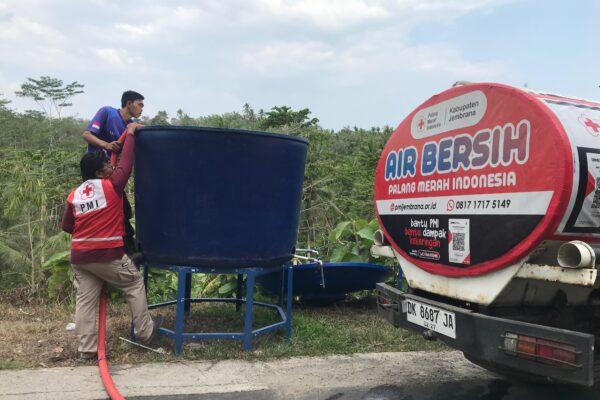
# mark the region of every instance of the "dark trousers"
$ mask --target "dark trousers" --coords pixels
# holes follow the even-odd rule
[[[132,210],[131,205],[124,191],[123,196],[124,225],[125,231],[125,235],[123,236],[124,244],[124,251],[130,258],[137,251],[136,247],[134,235],[135,231],[130,222],[130,218],[132,217]]]

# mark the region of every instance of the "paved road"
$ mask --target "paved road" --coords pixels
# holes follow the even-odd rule
[[[543,385],[534,385],[519,383],[512,383],[503,379],[486,379],[482,380],[462,379],[457,381],[441,382],[433,381],[426,383],[414,385],[384,385],[373,387],[336,388],[328,393],[313,393],[309,391],[296,399],[310,400],[314,399],[335,400],[429,400],[435,399],[444,400],[559,400],[567,399],[588,400],[600,400],[600,385],[587,389],[576,388],[569,386]],[[267,400],[286,399],[273,390],[251,391],[239,393],[207,394],[200,394],[173,396],[152,396],[132,397],[128,400]]]
[[[304,357],[268,362],[250,362],[233,360],[214,362],[197,362],[183,361],[165,364],[123,365],[110,367],[114,383],[128,400],[234,400],[272,400],[276,399],[307,400],[408,400],[435,399],[453,400],[540,399],[548,400],[561,399],[600,399],[600,384],[590,389],[552,385],[531,385],[504,380],[466,361],[458,351],[443,352],[377,353],[315,358]],[[62,398],[88,400],[106,398],[97,367],[87,367],[0,371],[0,398],[13,400]]]

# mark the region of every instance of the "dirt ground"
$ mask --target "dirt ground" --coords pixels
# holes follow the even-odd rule
[[[378,316],[374,299],[369,298],[325,307],[306,307],[295,303],[291,341],[285,341],[281,330],[256,338],[251,352],[244,352],[239,341],[221,340],[187,342],[184,348],[185,358],[191,360],[221,360],[228,359],[263,360],[303,356],[320,356],[330,354],[351,354],[359,352],[411,351],[420,350],[442,350],[443,346],[395,328],[386,321]],[[79,365],[76,333],[65,328],[74,321],[74,308],[58,305],[19,303],[5,298],[0,304],[0,369],[67,367]],[[164,350],[161,355],[129,344],[119,338],[130,338],[130,315],[125,303],[109,302],[107,313],[107,355],[110,364],[134,364],[150,362],[170,362],[179,359],[173,353],[173,341],[165,337],[159,337],[152,347]],[[194,306],[191,316],[186,322],[186,332],[239,332],[243,330],[243,320],[233,307],[204,304]],[[277,322],[273,315],[258,309],[255,315],[255,328]],[[165,318],[165,327],[174,327],[174,308],[167,307],[159,311]],[[151,310],[155,315],[159,310]]]
[[[15,306],[0,303],[0,369],[43,367],[61,367],[78,365],[77,339],[74,331],[66,331],[67,324],[74,321],[74,310],[70,310],[61,305]],[[107,331],[110,330],[109,341],[106,347],[119,346],[118,350],[108,354],[116,364],[142,362],[153,358],[146,351],[135,348],[118,339],[119,336],[129,338],[130,321],[126,305],[108,305],[107,320]],[[131,351],[127,351],[127,347],[131,347]]]

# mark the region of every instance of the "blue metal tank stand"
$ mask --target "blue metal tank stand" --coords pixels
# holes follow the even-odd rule
[[[150,309],[176,304],[175,330],[161,327],[159,333],[174,339],[176,356],[181,353],[184,341],[214,339],[242,340],[244,352],[250,350],[253,338],[274,330],[283,329],[286,337],[291,337],[293,272],[292,265],[288,263],[278,267],[271,268],[259,267],[237,268],[211,268],[167,265],[145,265],[144,272],[144,282],[147,288],[149,268],[161,268],[177,273],[178,277],[177,299],[161,303],[148,305]],[[245,303],[245,316],[243,332],[190,333],[185,331],[184,315],[189,315],[191,302],[214,302],[235,303],[236,311],[240,310],[241,305]],[[236,298],[191,298],[191,278],[193,273],[216,274],[238,274]],[[278,305],[254,301],[254,289],[257,276],[279,271],[284,272],[287,268],[287,274],[282,273],[282,277],[287,275],[287,282],[282,282]],[[253,330],[253,306],[267,307],[276,310],[282,321]],[[247,275],[246,286],[246,298],[242,297],[243,276]],[[287,302],[285,312],[283,308],[284,292]]]

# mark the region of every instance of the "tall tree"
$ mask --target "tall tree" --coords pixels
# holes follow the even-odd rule
[[[305,128],[318,125],[319,120],[316,118],[309,119],[309,114],[312,112],[307,108],[297,111],[293,111],[289,106],[276,106],[271,108],[271,111],[266,113],[266,117],[262,120],[261,125],[263,129],[287,126],[298,129],[301,128]]]
[[[155,116],[149,120],[149,124],[152,125],[170,125],[169,121],[169,117],[167,111],[162,110],[157,112],[156,116]]]
[[[174,125],[194,125],[196,121],[181,109],[178,109],[176,113],[176,117],[175,118],[171,118],[171,124]]]
[[[0,93],[0,112],[4,111],[8,111],[7,104],[9,104],[11,101],[4,98],[2,93]]]
[[[15,94],[20,97],[32,98],[49,118],[52,118],[54,112],[60,120],[62,109],[73,105],[69,101],[72,97],[78,94],[84,93],[83,89],[84,85],[75,81],[65,85],[62,80],[48,76],[41,76],[39,79],[27,78],[27,81],[21,85],[21,90],[16,91]]]

